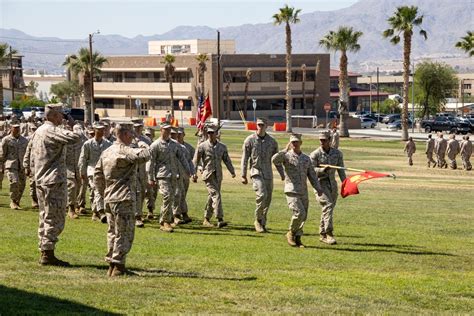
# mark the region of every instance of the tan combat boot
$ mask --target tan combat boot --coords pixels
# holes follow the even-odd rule
[[[70,265],[68,262],[60,260],[61,259],[56,258],[54,254],[54,250],[46,250],[41,252],[40,264],[43,265],[47,265],[63,267],[69,267]]]
[[[34,201],[32,201],[31,208],[34,209],[38,209],[39,207],[38,202]]]
[[[202,225],[205,227],[211,228],[215,227],[210,221],[208,218],[205,218]]]
[[[218,221],[217,226],[218,228],[222,228],[228,225],[227,221],[226,223],[222,218],[219,218]]]
[[[144,227],[144,223],[141,216],[136,216],[136,220],[135,225],[137,227],[142,228]]]
[[[174,218],[174,224],[177,225],[184,224],[184,221],[178,217],[176,215]]]
[[[116,277],[128,274],[124,264],[114,264],[114,266],[113,270],[110,275],[112,277]]]
[[[257,220],[254,221],[255,231],[259,233],[264,233],[265,231],[263,227],[259,221]]]
[[[333,245],[337,243],[336,240],[333,235],[328,233],[326,236],[326,237],[324,242],[330,245]]]
[[[92,216],[92,221],[100,221],[100,217],[98,213],[99,212],[93,211]]]
[[[72,219],[77,219],[79,217],[76,213],[74,209],[74,207],[70,206],[69,205],[68,217]]]
[[[114,269],[115,268],[115,264],[111,262],[109,264],[109,268],[107,272],[107,276],[111,277]]]
[[[150,220],[156,219],[155,218],[153,212],[150,210],[149,210],[147,215],[147,219]]]
[[[297,246],[295,239],[295,237],[291,231],[288,231],[286,235],[287,241],[290,246],[295,247]]]
[[[174,231],[173,227],[168,223],[165,222],[161,224],[160,229],[160,230],[164,232],[168,232],[170,233]]]
[[[87,210],[83,207],[79,207],[78,210],[78,212],[77,213],[81,215],[85,215],[87,214]]]
[[[14,210],[20,210],[22,209],[18,204],[17,202],[12,200],[10,204],[10,208]]]

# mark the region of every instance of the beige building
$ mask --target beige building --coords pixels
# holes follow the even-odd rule
[[[253,119],[252,99],[256,100],[257,108],[256,115],[282,121],[285,115],[286,67],[284,54],[221,54],[221,72],[218,76],[217,54],[208,54],[207,70],[204,77],[204,92],[209,95],[215,118],[219,107],[221,119],[240,119],[239,110],[247,113],[247,119]],[[170,107],[170,87],[164,76],[163,56],[147,55],[143,56],[106,56],[109,62],[103,65],[100,81],[94,84],[96,109],[99,115],[113,117],[136,116],[136,115],[162,117]],[[320,60],[320,71],[316,81],[317,100],[316,115],[325,115],[321,106],[330,100],[329,54],[294,54],[292,58],[293,65],[291,86],[294,114],[310,114],[311,110],[316,60]],[[176,55],[175,70],[173,81],[174,109],[179,111],[179,100],[184,102],[184,118],[194,117],[201,88],[198,72],[198,63],[195,55]],[[245,74],[248,68],[252,69],[252,75],[248,87],[248,102],[244,105],[246,79]],[[306,64],[305,100],[303,104],[302,77],[301,65]],[[141,106],[139,110],[135,107],[136,99],[140,99]],[[221,93],[218,101],[218,83]],[[175,115],[180,119],[180,113]]]
[[[191,39],[193,40],[180,40],[158,41],[148,41],[148,53],[151,55],[163,55],[170,54],[174,55],[193,54],[217,54],[217,40]],[[221,54],[235,54],[235,40],[220,40],[220,50]]]
[[[3,65],[0,68],[1,79],[3,84],[3,91],[0,92],[4,94],[3,95],[4,105],[9,104],[12,100],[13,93],[15,98],[19,96],[24,95],[25,91],[25,84],[23,76],[23,67],[22,60],[23,56],[19,55],[14,55],[12,58],[12,64],[8,61]]]

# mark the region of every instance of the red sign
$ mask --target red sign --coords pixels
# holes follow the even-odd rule
[[[184,104],[183,100],[179,100],[179,104],[178,102],[180,110],[183,110],[184,106]]]
[[[324,103],[324,109],[327,113],[328,112],[331,110],[331,104],[330,103],[326,103],[325,105]]]

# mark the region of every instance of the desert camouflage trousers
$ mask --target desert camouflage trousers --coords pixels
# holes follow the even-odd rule
[[[135,216],[142,216],[143,214],[143,207],[146,195],[147,185],[148,184],[142,185],[144,184],[138,184],[139,188],[137,186],[135,209]]]
[[[267,221],[267,216],[270,205],[271,204],[273,188],[273,179],[265,179],[260,176],[254,176],[250,179],[252,179],[253,185],[253,189],[256,194],[256,201],[255,218],[261,225],[265,226]]]
[[[77,206],[85,208],[86,204],[86,196],[88,184],[88,179],[82,179],[82,177],[79,181],[79,185],[77,197]]]
[[[204,217],[208,219],[212,218],[212,214],[214,214],[216,218],[222,220],[224,215],[222,206],[221,189],[222,180],[216,177],[214,172],[209,178],[205,180],[206,187],[208,192],[208,197],[204,212]]]
[[[126,256],[130,251],[133,243],[135,230],[135,217],[134,210],[135,206],[133,201],[125,201],[121,202],[112,202],[106,203],[105,213],[106,212],[108,226],[107,235],[107,243],[108,251],[105,258],[107,262],[119,264],[125,264]]]
[[[462,155],[461,156],[463,167],[466,170],[472,170],[472,165],[470,161],[470,157],[466,157]]]
[[[19,203],[22,197],[25,188],[26,180],[26,176],[24,170],[7,169],[5,170],[10,186],[10,196],[11,200],[17,203]]]
[[[338,191],[337,184],[332,185],[328,179],[322,179],[320,182],[322,188],[323,194],[319,196],[315,194],[317,200],[322,208],[322,211],[320,223],[320,234],[332,234],[333,230],[333,215],[338,195]]]
[[[161,178],[157,180],[159,193],[162,195],[162,204],[160,212],[160,217],[159,221],[161,224],[166,222],[167,223],[173,223],[173,207],[175,198],[176,188],[176,178]]]
[[[433,164],[433,166],[436,166],[436,162],[433,158],[433,152],[426,152],[426,156],[428,161],[427,162],[428,167],[431,167],[431,164]]]
[[[67,207],[71,207],[75,210],[77,208],[78,194],[80,179],[76,178],[67,178]]]
[[[29,179],[30,192],[30,196],[33,202],[34,203],[38,204],[38,200],[36,190],[36,182],[32,176],[30,176]]]
[[[189,189],[190,181],[189,177],[185,176],[181,176],[177,181],[176,192],[173,208],[173,215],[179,217],[183,215],[188,213],[188,207],[186,199],[188,190]]]
[[[88,176],[88,183],[90,191],[90,198],[91,208],[93,212],[103,212],[105,208],[105,205],[103,197],[100,193],[96,188],[94,183],[93,176]]]
[[[307,216],[309,204],[309,199],[307,194],[286,193],[287,204],[289,208],[292,212],[292,216],[290,222],[289,229],[294,236],[303,236],[303,229]]]
[[[39,248],[41,251],[50,250],[54,250],[56,244],[58,240],[58,237],[64,229],[65,221],[67,198],[67,188],[65,182],[48,185],[37,185],[37,194],[39,205],[39,226],[38,230],[39,244]]]

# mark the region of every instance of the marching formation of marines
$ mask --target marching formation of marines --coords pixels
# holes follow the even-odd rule
[[[0,156],[2,171],[6,173],[10,186],[10,207],[19,211],[27,177],[29,177],[32,208],[39,208],[39,226],[38,233],[41,265],[69,266],[68,262],[58,259],[55,254],[55,246],[64,227],[66,215],[73,220],[86,213],[86,188],[89,187],[92,219],[107,224],[107,252],[105,259],[109,264],[108,276],[126,275],[125,261],[134,241],[135,227],[143,227],[146,219],[153,220],[157,193],[161,194],[162,202],[159,217],[160,231],[172,233],[176,226],[192,222],[186,200],[191,180],[197,182],[199,171],[208,192],[207,202],[204,209],[202,226],[221,228],[226,226],[222,201],[223,163],[234,179],[236,174],[226,146],[220,141],[219,126],[208,124],[200,132],[196,149],[185,141],[185,129],[174,127],[167,120],[160,125],[160,135],[155,141],[152,129],[143,130],[142,122],[112,124],[106,120],[94,123],[89,129],[65,115],[61,105],[47,105],[43,125],[35,117],[27,123],[11,123],[10,132],[3,137]],[[259,117],[256,132],[246,138],[242,146],[241,181],[245,186],[251,180],[256,196],[254,227],[257,233],[268,233],[268,217],[273,191],[273,163],[284,184],[284,193],[292,215],[286,238],[289,245],[302,248],[303,229],[309,212],[308,180],[314,189],[315,197],[321,208],[319,231],[321,242],[331,245],[335,244],[333,217],[339,191],[335,176],[336,170],[342,183],[346,177],[342,153],[339,149],[339,135],[337,129],[319,134],[320,147],[307,155],[301,151],[302,139],[300,134],[292,134],[286,149],[279,151],[277,141],[266,132],[269,122]],[[447,142],[440,133],[436,142],[429,134],[426,149],[428,166],[457,169],[456,157],[460,154],[464,170],[471,170],[472,143],[467,135],[459,143],[453,134]],[[413,165],[412,157],[417,148],[411,137],[403,149],[407,153],[409,165]],[[148,210],[147,217],[142,216],[144,205]],[[213,215],[218,223],[211,223]]]

